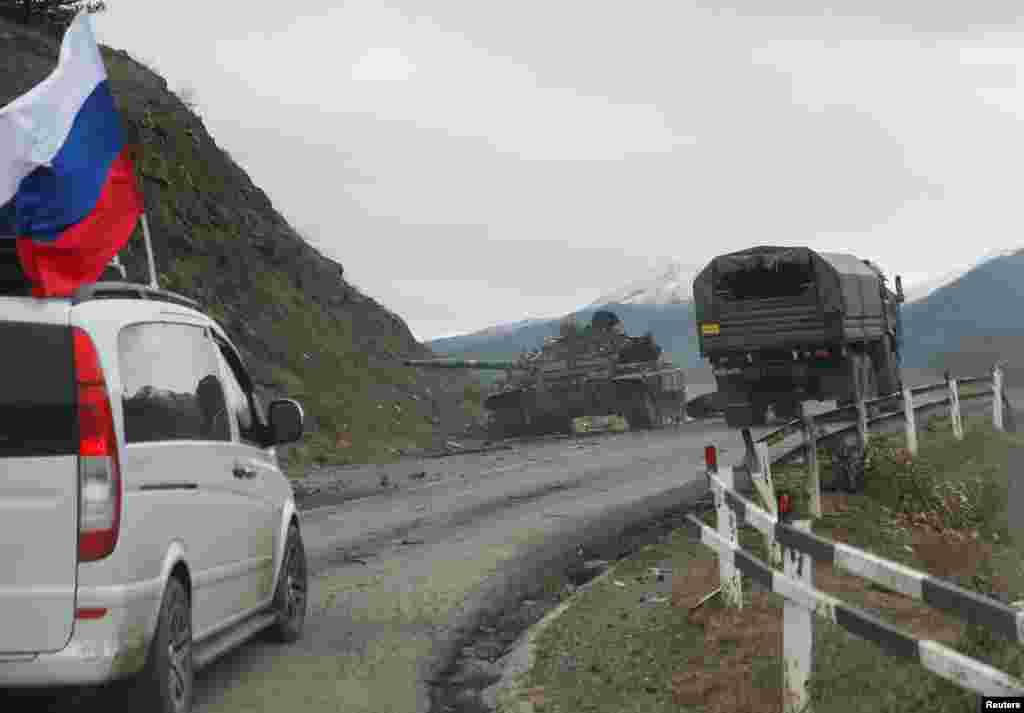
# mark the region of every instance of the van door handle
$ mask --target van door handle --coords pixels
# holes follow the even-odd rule
[[[254,468],[250,468],[240,465],[235,465],[233,469],[233,474],[236,478],[245,479],[254,478],[257,473]]]

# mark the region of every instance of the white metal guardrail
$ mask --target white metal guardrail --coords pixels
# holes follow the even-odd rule
[[[912,388],[904,388],[902,392],[835,409],[812,417],[804,416],[789,422],[755,440],[750,435],[749,428],[743,431],[746,448],[746,469],[757,487],[770,479],[770,467],[766,468],[765,448],[779,443],[792,435],[801,434],[803,441],[771,459],[771,464],[776,465],[804,457],[808,468],[808,491],[812,517],[820,517],[820,474],[817,460],[818,446],[856,437],[857,445],[862,449],[867,446],[872,428],[903,419],[908,451],[915,456],[918,450],[917,417],[932,411],[949,409],[954,435],[958,440],[963,438],[961,402],[985,398],[992,399],[992,423],[999,431],[1016,429],[1013,412],[1004,393],[1002,363],[996,363],[990,375],[955,379],[947,376],[946,381]],[[851,417],[856,413],[857,423],[822,434],[818,434],[824,424],[844,416]],[[871,411],[887,403],[900,403],[904,408],[868,418]],[[914,396],[946,390],[945,398],[915,404]],[[989,391],[965,394],[960,393],[961,386],[991,384]]]
[[[800,448],[809,451],[812,516],[820,517],[820,487],[817,476],[817,445],[821,440],[842,437],[856,428],[861,444],[866,444],[871,424],[904,417],[909,449],[916,453],[916,414],[926,409],[949,405],[955,438],[963,438],[960,402],[972,398],[993,397],[993,426],[1002,431],[1005,403],[1000,365],[996,365],[991,376],[967,378],[902,390],[903,412],[866,419],[867,405],[900,398],[892,396],[856,405],[860,423],[818,438],[816,423],[854,407],[839,408],[815,418],[798,419],[754,441],[746,431],[750,477],[769,510],[763,509],[736,492],[733,467],[718,468],[715,447],[707,446],[707,476],[716,506],[717,532],[689,514],[686,522],[692,536],[719,553],[721,594],[728,606],[742,607],[742,575],[785,598],[783,639],[785,708],[788,713],[807,712],[809,705],[807,685],[811,669],[814,615],[826,618],[859,637],[875,642],[891,655],[918,660],[923,667],[961,687],[986,696],[1024,695],[1024,682],[934,641],[914,638],[874,616],[812,587],[813,561],[822,562],[977,625],[981,625],[1013,641],[1024,644],[1024,611],[954,584],[850,546],[825,539],[811,533],[809,519],[788,524],[779,519],[767,442],[803,431],[805,442],[774,460],[776,464]],[[738,547],[738,525],[749,524],[765,536],[770,563],[763,562]],[[940,401],[914,406],[912,396],[947,388],[950,395]],[[992,383],[991,392],[961,396],[960,385]]]
[[[1024,695],[1024,682],[934,641],[915,638],[876,617],[813,587],[811,561],[822,554],[846,571],[891,588],[902,587],[902,593],[976,623],[981,623],[1024,644],[1024,614],[1002,603],[847,546],[818,538],[808,531],[808,520],[789,526],[747,501],[745,510],[751,521],[770,525],[777,539],[788,541],[783,573],[740,549],[734,531],[725,537],[689,514],[686,522],[692,536],[717,551],[720,561],[723,594],[730,606],[742,606],[740,578],[742,574],[785,598],[783,633],[784,669],[784,698],[787,711],[805,713],[809,707],[808,682],[812,666],[814,616],[825,618],[857,636],[876,643],[892,656],[915,659],[925,668],[963,688],[988,696]],[[717,500],[726,492],[719,481]],[[801,552],[801,545],[813,551]]]
[[[823,440],[833,440],[861,430],[862,425],[870,426],[902,418],[907,422],[908,432],[915,429],[910,414],[949,406],[954,420],[960,422],[960,402],[982,398],[992,398],[993,408],[993,424],[999,430],[1004,430],[1007,418],[1012,431],[1014,427],[1012,410],[1005,395],[1002,367],[1001,363],[995,365],[989,375],[954,379],[948,376],[945,381],[903,389],[902,392],[864,401],[862,409],[859,404],[847,405],[816,415],[812,418],[797,418],[758,438],[757,442],[773,445],[794,434],[807,432],[810,425],[816,433],[818,428],[826,423],[844,418],[859,418],[861,411],[871,412],[893,402],[903,402],[902,414],[898,411],[866,418],[866,424],[858,424],[839,429],[826,435]],[[786,462],[804,453],[807,448],[806,438],[805,441],[776,458],[775,463]],[[959,394],[959,387],[990,383],[991,391],[971,394]],[[945,398],[914,405],[915,397],[933,393],[938,391],[947,391]],[[916,437],[910,444],[912,452],[916,452]],[[959,433],[958,438],[962,436],[962,430],[953,425]]]

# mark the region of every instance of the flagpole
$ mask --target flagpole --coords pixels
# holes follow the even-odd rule
[[[149,286],[158,289],[159,285],[152,245],[151,235],[149,227],[144,198],[143,183],[136,172],[136,182],[139,194],[143,199],[143,210],[140,217],[147,256],[149,275]],[[129,152],[133,160],[133,169],[138,172],[138,163],[142,160],[144,149],[142,142],[137,141],[130,144]]]
[[[152,248],[151,237],[147,219],[147,215],[144,211],[141,216],[141,221],[143,229],[143,234],[147,255],[150,278],[150,287],[155,288],[159,288],[155,264],[154,256]]]

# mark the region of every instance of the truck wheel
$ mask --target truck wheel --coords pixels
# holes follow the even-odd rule
[[[781,420],[788,422],[798,418],[800,411],[800,403],[797,401],[785,401],[774,404],[773,409],[776,417]]]
[[[898,370],[890,337],[886,335],[881,341],[873,343],[871,349],[871,359],[876,382],[878,386],[879,395],[888,395],[900,390]]]
[[[767,425],[767,413],[769,408],[769,404],[756,403],[751,406],[752,416],[751,421],[753,427],[762,427]]]

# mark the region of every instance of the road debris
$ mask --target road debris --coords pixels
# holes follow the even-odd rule
[[[371,556],[359,553],[347,552],[342,548],[338,548],[342,556],[342,563],[350,563],[361,564],[365,566],[369,566],[365,558]]]
[[[691,611],[695,611],[702,606],[708,601],[721,593],[721,587],[714,590],[702,598],[692,607],[691,606]]]

